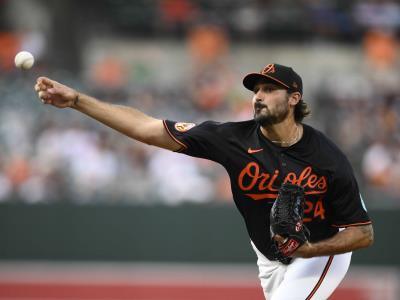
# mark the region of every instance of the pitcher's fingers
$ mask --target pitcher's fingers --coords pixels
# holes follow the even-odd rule
[[[46,88],[46,85],[37,83],[38,84],[35,84],[34,88],[36,92],[38,92],[42,90],[46,90],[47,86]]]
[[[53,87],[56,82],[46,77],[39,77],[37,80],[38,84],[43,84],[49,87]]]
[[[48,92],[44,91],[39,91],[39,92],[38,94],[39,98],[46,100],[46,99],[50,98],[50,94]]]
[[[50,88],[47,90],[48,93],[53,94],[61,94],[61,91],[58,89],[54,87]]]
[[[272,238],[277,242],[279,243],[277,244],[284,244],[287,240],[287,238],[285,238],[277,234],[278,235],[276,235]]]

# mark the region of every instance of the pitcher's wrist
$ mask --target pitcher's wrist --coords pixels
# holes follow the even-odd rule
[[[71,105],[71,108],[76,108],[80,100],[80,93],[78,92],[77,91],[74,99]]]

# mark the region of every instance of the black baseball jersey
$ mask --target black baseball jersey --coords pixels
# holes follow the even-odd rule
[[[274,259],[270,252],[271,240],[269,226],[269,216],[271,208],[277,196],[279,188],[283,182],[290,182],[304,187],[306,201],[304,221],[311,233],[310,241],[314,242],[331,237],[342,227],[362,225],[371,223],[364,206],[352,168],[346,157],[333,142],[328,139],[324,134],[308,125],[303,124],[304,131],[301,139],[295,144],[289,147],[281,147],[274,144],[261,133],[260,127],[254,120],[222,123],[207,121],[198,125],[190,123],[183,123],[166,120],[164,126],[173,139],[182,146],[180,152],[192,156],[212,160],[221,164],[229,174],[234,201],[244,219],[250,237],[256,246],[267,258]]]

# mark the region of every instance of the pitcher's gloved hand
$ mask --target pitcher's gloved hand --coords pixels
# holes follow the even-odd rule
[[[270,227],[271,237],[276,246],[277,251],[276,255],[278,260],[279,260],[278,256],[287,257],[291,257],[296,250],[308,240],[309,233],[308,229],[304,226],[303,221],[305,200],[304,197],[304,189],[300,186],[288,183],[284,183],[281,187],[277,198],[271,210],[270,217]]]

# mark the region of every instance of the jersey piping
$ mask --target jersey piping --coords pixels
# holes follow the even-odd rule
[[[339,228],[349,227],[356,226],[360,226],[372,224],[372,222],[370,221],[366,222],[362,222],[356,223],[346,224],[340,225],[332,224],[331,226]]]
[[[170,137],[181,146],[184,147],[174,152],[179,152],[183,151],[183,150],[188,148],[189,147],[182,142],[177,139],[170,131],[167,125],[165,120],[163,120],[163,125]]]

